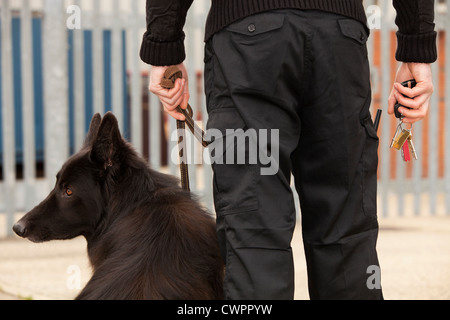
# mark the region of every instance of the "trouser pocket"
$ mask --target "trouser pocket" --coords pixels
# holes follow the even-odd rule
[[[259,165],[250,161],[251,157],[249,153],[257,149],[250,145],[257,143],[252,139],[252,135],[245,135],[245,124],[236,108],[221,108],[210,112],[207,126],[208,130],[208,134],[211,134],[214,141],[209,147],[214,175],[213,182],[213,189],[215,208],[218,216],[246,211],[250,211],[258,209],[258,205],[256,188],[259,175]]]

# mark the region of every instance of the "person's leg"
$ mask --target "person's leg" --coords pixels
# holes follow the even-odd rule
[[[309,292],[312,299],[382,299],[381,289],[371,289],[366,285],[374,266],[378,267],[376,245],[378,226],[376,213],[377,155],[378,139],[369,110],[371,100],[370,77],[366,46],[367,34],[364,26],[354,20],[328,13],[297,11],[297,21],[307,23],[315,30],[311,42],[311,53],[306,64],[310,66],[305,72],[309,82],[307,94],[302,100],[300,114],[302,129],[300,141],[292,159],[296,187],[300,197],[302,216],[302,228],[308,275]]]
[[[298,84],[285,82],[287,76],[292,76],[294,82],[301,75],[302,63],[301,52],[296,53],[298,65],[293,69],[286,69],[285,56],[294,54],[289,46],[291,31],[284,26],[285,14],[280,12],[268,12],[249,17],[231,25],[226,29],[216,34],[206,45],[205,85],[209,117],[207,128],[220,130],[222,135],[210,146],[214,162],[214,199],[217,216],[217,229],[222,254],[226,263],[225,294],[226,299],[294,299],[294,270],[291,243],[295,222],[295,210],[290,183],[290,156],[297,144],[300,135],[299,118],[295,111],[297,100],[294,89]],[[229,164],[231,159],[237,161],[245,139],[246,143],[246,164]],[[240,143],[230,130],[242,129]],[[264,158],[265,148],[271,150],[270,164]],[[217,164],[221,147],[225,164]],[[258,163],[251,162],[256,148]],[[262,168],[272,172],[268,174]],[[235,154],[230,156],[232,150]]]

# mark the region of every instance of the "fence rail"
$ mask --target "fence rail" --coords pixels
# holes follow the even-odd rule
[[[30,209],[49,192],[52,186],[55,174],[67,157],[81,147],[91,116],[96,112],[113,111],[118,118],[123,133],[148,160],[154,168],[177,174],[177,164],[170,160],[177,139],[171,139],[171,134],[175,129],[175,122],[162,113],[157,97],[147,93],[148,67],[141,63],[138,56],[141,37],[145,27],[145,0],[117,1],[43,0],[40,5],[28,0],[0,0],[1,21],[0,118],[0,220],[5,218],[8,235],[16,214]],[[388,148],[396,121],[387,115],[387,101],[397,63],[393,60],[395,49],[395,32],[394,15],[390,1],[364,1],[370,19],[379,19],[379,29],[373,29],[368,46],[372,69],[373,111],[381,107],[385,110],[380,127],[379,213],[385,216],[390,215],[450,214],[450,133],[444,130],[445,123],[450,123],[450,99],[445,93],[450,92],[450,72],[446,72],[450,62],[450,0],[436,1],[436,23],[438,31],[439,59],[433,66],[435,88],[430,115],[425,120],[414,126],[414,140],[420,160],[406,164],[401,161],[398,153]],[[205,122],[207,115],[202,85],[203,55],[203,29],[209,2],[197,0],[190,10],[186,24],[187,66],[190,80],[191,102],[198,120]],[[191,185],[208,207],[212,209],[211,170],[207,164],[191,166]],[[80,29],[71,30],[70,25],[76,27],[77,8],[80,8]],[[199,144],[193,143],[192,148],[196,157],[201,157]],[[0,235],[7,231],[0,230]]]

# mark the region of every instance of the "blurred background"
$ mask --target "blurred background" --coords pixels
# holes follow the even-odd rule
[[[149,67],[139,60],[139,48],[145,28],[145,0],[0,0],[1,21],[0,114],[0,291],[9,297],[54,298],[70,298],[76,294],[67,288],[67,266],[74,265],[81,267],[84,282],[89,279],[89,270],[85,254],[85,241],[79,239],[66,243],[34,245],[13,236],[11,227],[18,218],[41,201],[53,187],[56,174],[66,159],[81,147],[93,113],[113,111],[118,119],[123,134],[148,161],[154,169],[178,175],[178,165],[172,158],[176,152],[175,121],[164,114],[157,98],[147,92]],[[385,261],[388,298],[443,298],[450,299],[450,132],[444,129],[450,120],[450,72],[446,72],[450,55],[450,0],[435,0],[439,59],[433,66],[435,91],[428,117],[413,127],[414,144],[420,160],[404,163],[398,150],[388,149],[397,124],[396,118],[387,115],[387,102],[397,67],[394,57],[396,46],[395,12],[390,1],[364,0],[371,35],[368,43],[373,96],[372,111],[384,109],[380,127],[378,210],[381,228],[379,246],[381,265]],[[200,126],[204,127],[207,118],[203,85],[203,29],[210,4],[209,0],[195,0],[189,12],[185,28],[187,57],[185,63],[188,69],[191,98],[190,102]],[[192,140],[191,154],[196,165],[190,165],[191,188],[213,213],[211,167],[204,163],[201,145]],[[307,298],[306,276],[299,233],[292,246],[299,249],[296,257],[297,287],[296,298]],[[56,273],[47,268],[59,264],[61,269]],[[59,284],[51,283],[56,276]],[[22,266],[19,261],[29,261]],[[38,259],[31,263],[31,257]]]

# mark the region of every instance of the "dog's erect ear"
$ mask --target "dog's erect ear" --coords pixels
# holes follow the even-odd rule
[[[93,117],[90,123],[89,130],[86,137],[84,142],[83,147],[87,147],[91,146],[95,139],[97,135],[101,122],[101,116],[98,112]]]
[[[108,112],[103,118],[99,127],[97,135],[92,144],[91,159],[102,164],[104,168],[111,167],[117,163],[119,158],[119,152],[124,142],[121,136],[117,120],[113,113]]]

